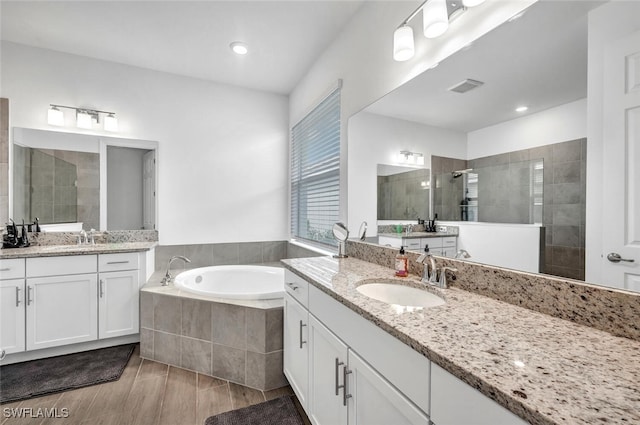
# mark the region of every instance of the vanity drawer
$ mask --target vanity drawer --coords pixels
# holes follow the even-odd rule
[[[408,238],[403,240],[404,247],[410,250],[419,250],[421,247],[421,243],[419,238]]]
[[[36,277],[81,274],[97,273],[97,255],[80,255],[78,256],[58,256],[48,257],[28,258],[26,262],[26,273],[27,277]]]
[[[98,257],[98,271],[101,272],[120,271],[129,270],[135,270],[139,269],[139,254],[134,252],[133,253],[100,254]]]
[[[442,237],[432,237],[428,238],[424,238],[420,239],[421,243],[420,244],[422,245],[419,247],[423,249],[428,245],[430,249],[438,248],[436,249],[438,249],[442,247]]]
[[[0,260],[0,280],[9,279],[25,278],[25,261],[24,257],[19,259],[6,259]]]
[[[447,237],[442,237],[442,247],[445,248],[451,248],[451,247],[455,248],[457,245],[457,237],[455,236],[445,236]]]
[[[309,285],[306,281],[289,270],[285,270],[285,291],[289,294],[299,302],[306,308],[308,307],[308,295]]]

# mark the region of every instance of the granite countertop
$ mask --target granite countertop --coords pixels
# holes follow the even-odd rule
[[[445,232],[422,232],[418,231],[416,232],[412,232],[407,235],[404,232],[399,234],[397,233],[379,233],[378,236],[391,237],[400,239],[403,238],[411,239],[412,238],[424,238],[443,237],[452,236],[456,237],[459,235]]]
[[[428,288],[444,296],[446,305],[418,311],[400,313],[388,305],[360,294],[356,289],[362,280],[386,278],[397,282],[392,269],[352,258],[340,259],[318,257],[283,260],[286,268],[299,275],[324,292],[408,345],[465,382],[532,424],[621,424],[640,423],[640,342],[614,336],[608,333],[455,288],[444,289]],[[420,285],[418,276],[401,279],[406,285]]]
[[[6,248],[0,249],[0,259],[24,258],[37,257],[63,256],[97,254],[104,254],[134,252],[147,251],[155,247],[158,242],[123,242],[119,243],[109,243],[90,245],[48,245],[32,246],[24,248]]]

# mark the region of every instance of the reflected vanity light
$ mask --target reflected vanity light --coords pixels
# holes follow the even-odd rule
[[[76,112],[76,126],[79,128],[88,129],[92,129],[95,124],[100,124],[100,114],[105,114],[103,127],[105,131],[116,132],[118,131],[118,122],[114,112],[103,111],[90,109],[73,107],[60,105],[50,104],[48,111],[47,121],[49,125],[62,126],[64,125],[64,116],[63,111],[59,108],[70,109]]]
[[[478,6],[486,0],[464,0],[461,2],[449,0],[425,0],[400,24],[394,32],[393,39],[393,58],[397,61],[406,61],[412,58],[415,53],[415,41],[413,35],[413,29],[408,23],[422,11],[423,19],[423,33],[426,38],[435,38],[440,36],[446,32],[450,23],[468,8]]]
[[[397,162],[401,164],[412,165],[424,165],[424,155],[421,153],[407,151],[403,150],[397,156]]]

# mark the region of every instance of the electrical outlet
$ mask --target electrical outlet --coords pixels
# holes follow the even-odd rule
[[[447,231],[447,227],[445,226],[438,226],[437,231],[439,232],[446,233]]]

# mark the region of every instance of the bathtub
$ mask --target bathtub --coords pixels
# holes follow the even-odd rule
[[[276,267],[239,265],[229,266],[212,266],[193,269],[182,272],[175,277],[174,284],[178,289],[199,295],[218,298],[244,300],[262,300],[284,298],[284,269]]]

